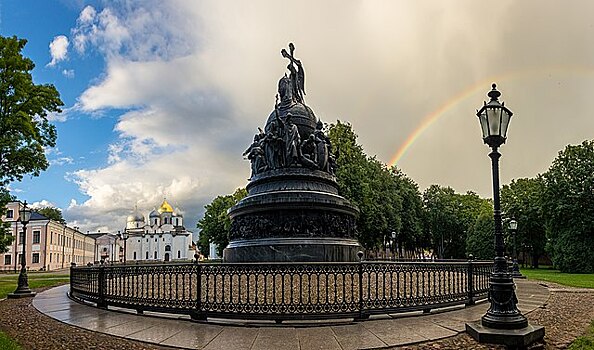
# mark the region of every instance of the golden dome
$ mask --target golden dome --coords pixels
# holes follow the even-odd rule
[[[157,211],[161,214],[165,212],[172,213],[173,211],[173,209],[171,205],[164,199],[164,200],[161,205],[158,209]]]

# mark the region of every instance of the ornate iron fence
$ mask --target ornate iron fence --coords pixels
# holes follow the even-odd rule
[[[492,262],[373,262],[364,261],[357,263],[287,263],[207,264],[192,263],[151,265],[126,265],[87,267],[72,267],[71,272],[70,294],[73,298],[93,302],[99,307],[116,306],[134,309],[140,313],[148,311],[188,314],[195,319],[204,319],[208,317],[227,318],[283,320],[295,319],[345,318],[366,319],[370,314],[391,313],[419,310],[428,311],[432,309],[454,305],[471,304],[487,295]]]

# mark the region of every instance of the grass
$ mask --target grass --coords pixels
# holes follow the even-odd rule
[[[63,284],[69,282],[69,275],[62,272],[60,273],[38,273],[30,272],[28,275],[28,281],[30,289],[36,288],[52,286]],[[18,274],[0,274],[0,299],[8,297],[7,294],[12,292],[16,289],[18,280]],[[1,345],[0,349],[3,349]]]
[[[22,348],[15,341],[10,338],[4,333],[0,330],[0,349],[7,350],[21,350]]]
[[[568,350],[594,350],[594,321],[592,321],[585,335],[577,338],[568,348]]]
[[[521,269],[521,273],[529,279],[552,282],[572,287],[589,288],[594,288],[594,274],[581,274],[561,273],[560,271],[551,269],[533,269],[525,268]]]

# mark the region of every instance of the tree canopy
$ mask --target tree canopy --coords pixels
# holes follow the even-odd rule
[[[358,240],[365,249],[374,249],[382,246],[387,238],[391,236],[391,232],[400,233],[402,226],[400,214],[402,210],[402,197],[398,195],[396,178],[400,180],[400,175],[396,172],[392,172],[382,163],[373,157],[368,157],[364,152],[362,146],[357,143],[357,135],[353,132],[351,124],[338,122],[329,126],[328,135],[336,152],[338,169],[336,175],[340,194],[358,206],[360,213],[358,221]]]
[[[66,222],[63,217],[61,209],[53,207],[47,206],[49,207],[44,207],[34,210],[52,220],[65,224]]]
[[[564,272],[571,272],[590,273],[594,272],[594,140],[586,141],[579,145],[569,145],[559,153],[549,169],[543,176],[544,182],[543,210],[546,214],[547,235],[550,240],[548,247],[555,267]]]
[[[12,181],[21,180],[24,174],[39,175],[40,171],[47,169],[49,165],[44,152],[47,147],[54,147],[57,135],[55,127],[48,119],[48,114],[61,112],[60,108],[63,104],[55,87],[50,84],[37,85],[33,83],[31,72],[35,65],[29,58],[24,57],[21,53],[27,41],[16,37],[9,38],[0,36],[0,184],[4,186]]]
[[[199,249],[206,257],[209,253],[209,244],[214,243],[217,247],[217,254],[221,257],[224,248],[229,244],[229,232],[231,224],[230,218],[227,212],[229,209],[243,198],[247,196],[247,192],[245,188],[240,188],[230,195],[218,196],[209,204],[205,206],[206,211],[203,218],[198,221],[197,226],[201,230],[199,240]]]
[[[542,209],[543,202],[544,186],[542,177],[534,178],[522,178],[513,180],[509,185],[503,185],[501,192],[501,198],[502,210],[505,214],[507,218],[513,218],[518,222],[518,226],[516,236],[517,251],[525,251],[532,254],[532,262],[535,267],[538,267],[538,260],[545,252],[546,237],[545,220]],[[513,249],[511,240],[509,240],[508,250],[511,252]]]
[[[49,166],[45,153],[46,148],[55,146],[57,136],[55,127],[48,119],[49,113],[59,113],[63,104],[55,87],[50,84],[42,84],[38,85],[33,82],[31,72],[35,66],[32,60],[22,55],[22,51],[28,41],[15,37],[6,37],[0,36],[0,188],[5,191],[8,184],[13,181],[20,181],[25,174],[37,176]],[[0,239],[0,251],[4,250],[9,239]],[[5,203],[0,203],[3,212],[5,209]],[[4,231],[1,237],[7,237]]]

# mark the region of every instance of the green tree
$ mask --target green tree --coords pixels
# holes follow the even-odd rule
[[[543,176],[545,188],[542,202],[547,221],[547,231],[550,242],[548,248],[555,267],[564,272],[594,273],[594,140],[586,141],[579,145],[569,145],[559,153],[549,169]]]
[[[449,187],[442,187],[438,185],[432,185],[423,192],[424,228],[431,239],[431,246],[439,258],[464,258],[465,254],[465,243],[466,237],[464,224],[458,215],[459,205],[455,191]]]
[[[63,217],[61,209],[53,207],[43,207],[35,210],[35,211],[44,216],[52,220],[56,221],[60,223],[65,224],[66,222]]]
[[[358,206],[360,213],[358,220],[358,240],[365,249],[375,249],[382,246],[391,235],[391,231],[400,232],[402,224],[399,215],[402,209],[402,199],[397,191],[398,187],[394,176],[385,165],[373,157],[368,157],[364,152],[362,146],[357,143],[357,137],[350,124],[337,121],[337,124],[331,124],[328,131],[337,159],[338,169],[336,175],[340,194]]]
[[[424,228],[425,232],[425,236],[430,238],[431,246],[440,258],[465,258],[467,249],[467,236],[476,223],[477,218],[484,211],[492,210],[491,202],[482,198],[473,192],[468,192],[465,194],[459,194],[449,187],[444,187],[437,185],[432,185],[424,191],[423,196]]]
[[[397,232],[398,247],[402,248],[405,247],[409,251],[415,251],[417,256],[422,254],[421,248],[429,244],[424,244],[422,225],[423,225],[422,219],[423,215],[421,194],[416,183],[408,177],[399,169],[394,166],[390,169],[393,180],[396,185],[396,190],[402,200],[402,204],[398,214],[401,225],[399,233]],[[403,255],[401,250],[400,255]]]
[[[492,208],[486,207],[482,207],[474,223],[470,228],[466,240],[466,251],[467,255],[472,254],[475,259],[485,260],[489,260],[493,259],[495,255],[494,246],[494,227],[493,212]]]
[[[518,226],[516,240],[517,251],[519,252],[526,248],[528,253],[532,253],[532,263],[534,267],[538,267],[538,260],[545,252],[546,238],[545,219],[543,214],[542,205],[544,190],[544,183],[541,176],[534,178],[522,178],[513,180],[509,185],[503,185],[501,192],[501,200],[502,210],[508,218],[513,218],[518,222]],[[508,252],[513,252],[512,241],[508,239]]]
[[[208,255],[209,251],[209,244],[214,243],[217,247],[218,256],[222,256],[223,249],[229,244],[229,234],[231,223],[230,217],[227,212],[229,209],[243,198],[247,196],[247,192],[245,188],[239,188],[232,195],[218,196],[209,204],[205,206],[206,211],[203,218],[198,221],[197,226],[201,231],[199,241],[199,249],[203,254]]]
[[[0,36],[0,183],[3,187],[12,181],[21,180],[24,174],[39,175],[40,171],[47,169],[49,165],[44,152],[45,148],[55,146],[56,136],[55,126],[50,123],[47,117],[49,113],[59,113],[63,104],[57,91],[52,84],[38,85],[33,83],[31,72],[35,65],[29,58],[24,57],[21,53],[27,41],[16,37],[8,38]]]
[[[61,112],[60,108],[63,104],[55,87],[51,84],[39,85],[34,84],[31,73],[35,65],[32,60],[23,56],[21,52],[27,43],[26,39],[19,39],[15,36],[11,37],[0,36],[0,188],[5,189],[9,182],[21,180],[24,174],[38,176],[41,171],[46,169],[49,165],[44,152],[45,148],[55,146],[56,136],[56,128],[48,120],[48,114]],[[0,239],[0,251],[5,250],[8,239]],[[6,232],[1,232],[2,237],[7,237]],[[4,203],[0,210],[5,211]]]

